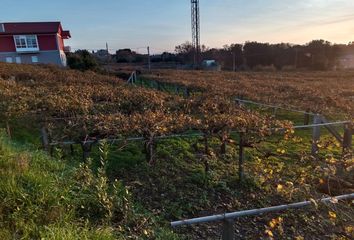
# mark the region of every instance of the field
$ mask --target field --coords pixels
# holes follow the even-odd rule
[[[339,113],[343,114],[353,119],[354,109],[354,71],[324,72],[281,72],[277,73],[271,72],[234,73],[230,72],[204,72],[176,71],[159,71],[144,75],[147,79],[151,79],[163,83],[171,83],[186,86],[193,90],[205,90],[235,96],[260,102],[289,107],[295,109],[305,110],[328,115],[333,115],[338,118]]]
[[[321,126],[321,138],[313,142],[312,129],[298,129],[294,126],[311,123],[316,114],[322,114],[329,121],[346,121],[346,128],[351,128],[354,121],[354,72],[290,72],[286,73],[173,71],[167,70],[142,73],[134,84],[129,84],[124,80],[116,77],[119,73],[103,75],[92,72],[81,72],[46,66],[35,66],[0,64],[0,125],[2,129],[0,141],[0,199],[0,239],[59,239],[63,236],[70,239],[219,239],[221,232],[221,224],[205,224],[173,229],[169,227],[169,221],[270,206],[354,192],[354,163],[351,146],[344,149],[327,128]],[[246,239],[352,239],[354,233],[353,206],[351,202],[340,202],[306,209],[242,218],[235,223],[237,236]],[[276,109],[238,102],[236,98],[275,105]],[[344,135],[343,124],[334,128],[339,134]],[[302,111],[309,113],[307,121]],[[310,153],[314,146],[318,151]]]

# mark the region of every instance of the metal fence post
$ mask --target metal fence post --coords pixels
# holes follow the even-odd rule
[[[226,219],[223,224],[223,227],[222,240],[234,240],[235,238],[235,232],[234,225],[234,221],[230,219]]]
[[[320,139],[320,126],[316,126],[313,128],[312,143],[312,156],[317,157],[318,152],[319,150],[318,143]],[[321,115],[317,114],[314,117],[314,122],[312,122],[316,125],[317,124],[321,124],[322,120],[322,119]]]

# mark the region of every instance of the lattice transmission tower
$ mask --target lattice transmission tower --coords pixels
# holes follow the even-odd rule
[[[194,50],[194,65],[197,66],[200,64],[201,57],[200,38],[200,15],[199,0],[191,0],[191,15],[192,35],[192,42]]]

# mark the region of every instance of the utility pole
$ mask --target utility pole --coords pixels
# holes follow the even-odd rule
[[[200,17],[199,0],[191,0],[191,15],[192,35],[192,42],[194,50],[194,66],[198,66],[200,63],[200,52],[201,54],[200,45]]]
[[[108,44],[106,41],[106,45],[107,57],[107,63],[109,63],[109,51]]]
[[[150,72],[151,70],[151,65],[150,52],[150,48],[148,45],[147,49],[148,55],[148,68]]]

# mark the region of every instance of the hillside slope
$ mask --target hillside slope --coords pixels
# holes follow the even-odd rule
[[[123,187],[121,183],[117,181],[111,186],[104,172],[99,170],[97,175],[90,170],[89,166],[84,164],[73,166],[65,162],[54,159],[39,151],[32,150],[11,142],[1,132],[0,137],[0,239],[86,239],[108,240],[113,239],[142,239],[152,237],[156,239],[174,239],[173,235],[166,231],[160,225],[158,230],[155,221],[149,214],[142,210],[132,202],[129,191]]]

